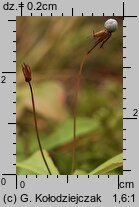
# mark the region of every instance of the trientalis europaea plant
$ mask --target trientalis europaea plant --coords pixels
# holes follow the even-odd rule
[[[113,34],[111,33],[116,31],[118,27],[118,24],[116,20],[114,19],[109,19],[105,22],[104,27],[105,28],[100,31],[95,33],[94,30],[92,35],[95,41],[94,45],[91,48],[91,49],[86,52],[83,57],[81,61],[79,71],[77,77],[75,92],[74,101],[73,117],[74,121],[73,119],[74,124],[73,129],[73,139],[72,156],[72,166],[71,173],[73,173],[76,167],[76,120],[77,102],[79,89],[81,76],[84,64],[87,57],[97,45],[101,45],[100,46],[101,49],[111,36]]]
[[[31,95],[32,103],[33,112],[34,116],[34,120],[36,133],[38,143],[40,151],[46,167],[50,175],[52,175],[51,171],[47,162],[44,155],[40,140],[38,129],[36,114],[35,105],[34,97],[33,93],[33,89],[31,83],[31,79],[32,79],[31,75],[31,71],[30,66],[24,63],[22,66],[22,70],[24,75],[25,81],[28,83]]]

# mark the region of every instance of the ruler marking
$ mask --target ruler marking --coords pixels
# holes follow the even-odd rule
[[[69,176],[67,174],[67,183],[69,183]]]
[[[137,18],[139,16],[134,15],[136,16],[131,15],[129,16],[125,16],[123,17],[130,18],[131,17],[132,18],[133,17]]]
[[[123,169],[123,172],[131,172],[131,170],[129,169]]]
[[[6,72],[2,72],[3,74],[7,74],[5,73],[9,74],[13,74],[17,73],[12,71],[8,71]]]
[[[125,117],[122,119],[129,120],[135,120],[139,118],[135,117]]]
[[[11,22],[15,22],[17,20],[10,19],[7,21]]]
[[[120,184],[119,186],[120,182],[120,176],[118,174],[118,190],[119,188]]]
[[[125,15],[125,2],[123,2],[123,20],[126,18],[134,18],[135,17],[136,18],[138,16],[134,15]]]
[[[23,13],[23,8],[24,6],[23,2],[19,3],[18,5],[21,9],[21,17]]]
[[[17,185],[17,184],[18,180],[17,182],[18,176],[16,174],[16,190],[18,186]]]
[[[124,17],[125,11],[125,3],[123,1],[123,21],[124,19],[125,15]]]

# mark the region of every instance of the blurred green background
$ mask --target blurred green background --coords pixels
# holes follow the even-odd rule
[[[35,97],[36,108],[39,130],[42,144],[44,149],[47,149],[53,161],[59,170],[61,174],[69,174],[71,170],[71,162],[73,131],[73,100],[75,93],[76,79],[79,69],[80,63],[84,53],[88,51],[94,43],[92,36],[93,29],[96,32],[103,29],[105,21],[111,17],[17,17],[17,25],[16,29],[17,37],[17,60],[17,134],[17,161],[20,162],[28,158],[39,149],[36,137],[35,132],[30,93],[26,84],[22,73],[21,66],[24,62],[30,65],[32,72],[32,81]],[[122,90],[123,86],[122,81],[122,55],[123,40],[122,25],[122,17],[114,17],[117,20],[119,25],[118,29],[107,42],[101,50],[98,45],[88,57],[85,63],[83,71],[78,99],[77,110],[77,161],[76,167],[88,173],[104,162],[116,155],[122,152]],[[122,169],[120,168],[112,173],[114,174],[122,174]],[[20,170],[16,172],[20,174]]]

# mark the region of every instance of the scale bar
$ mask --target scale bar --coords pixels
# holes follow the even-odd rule
[[[135,119],[136,121],[137,117],[125,117],[122,119],[130,120],[134,120]]]

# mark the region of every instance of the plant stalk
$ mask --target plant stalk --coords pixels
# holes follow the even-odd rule
[[[73,174],[73,173],[76,168],[76,134],[77,122],[76,118],[77,110],[77,103],[78,95],[80,84],[81,76],[84,64],[85,61],[88,54],[85,54],[83,57],[81,62],[79,71],[77,77],[75,92],[74,102],[73,105],[74,105],[73,112],[73,139],[72,154],[72,163],[71,174]]]
[[[76,85],[75,90],[75,94],[74,101],[73,106],[74,104],[73,113],[73,138],[72,153],[72,161],[71,174],[73,174],[73,173],[76,168],[76,133],[77,125],[76,120],[77,122],[76,118],[77,114],[77,105],[78,95],[80,84],[81,77],[83,69],[84,64],[87,57],[97,45],[102,42],[101,47],[102,47],[105,42],[103,42],[102,41],[104,40],[100,39],[93,45],[93,46],[90,50],[86,52],[82,58],[80,65],[79,71],[77,77]]]
[[[31,94],[32,103],[34,118],[35,127],[37,138],[38,143],[42,157],[46,167],[47,168],[50,175],[52,175],[51,171],[45,158],[41,144],[39,136],[38,128],[37,123],[36,113],[35,106],[34,98],[32,86],[29,80],[28,82]]]

